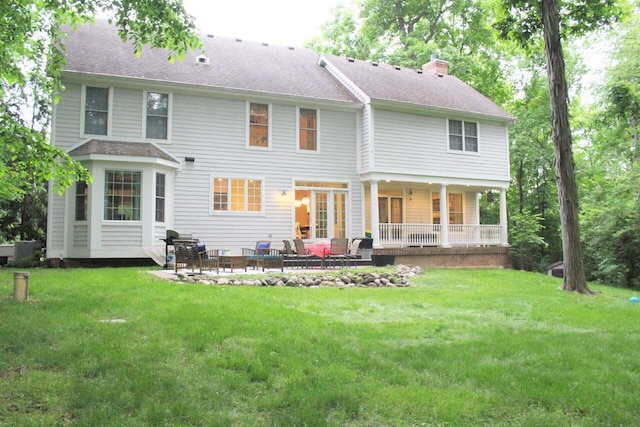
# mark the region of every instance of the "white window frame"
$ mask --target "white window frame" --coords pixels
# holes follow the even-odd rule
[[[272,123],[273,119],[272,104],[258,101],[254,102],[248,100],[246,103],[246,148],[253,150],[272,150],[273,144],[272,131],[273,127]],[[256,104],[267,105],[268,123],[268,133],[267,131],[268,144],[266,147],[256,146],[251,145],[250,131],[251,125],[250,121],[251,117],[251,104]]]
[[[211,215],[225,215],[229,214],[233,215],[264,216],[265,212],[265,205],[266,193],[265,191],[266,181],[264,177],[248,176],[236,176],[228,175],[224,176],[211,174],[209,178],[209,211]],[[243,211],[237,211],[231,210],[231,180],[241,180],[245,181],[245,206]],[[228,195],[227,206],[227,210],[214,210],[214,185],[216,179],[225,179],[229,181],[227,185]],[[260,211],[248,211],[248,205],[249,201],[248,194],[248,187],[247,183],[250,181],[260,181]]]
[[[143,197],[144,195],[144,171],[136,169],[129,169],[125,167],[124,168],[113,167],[115,168],[105,168],[103,172],[104,176],[103,200],[102,219],[104,222],[115,223],[124,223],[126,222],[131,223],[133,222],[138,223],[142,222],[143,218],[144,208],[143,209],[144,201]],[[105,218],[107,206],[107,174],[110,172],[117,172],[139,174],[140,178],[140,192],[137,196],[139,200],[139,219],[109,219]]]
[[[142,115],[142,138],[146,140],[162,143],[171,143],[172,131],[172,115],[173,93],[157,90],[143,90]],[[161,139],[151,138],[147,137],[147,102],[149,93],[155,93],[168,95],[167,120],[167,139]]]
[[[80,133],[81,137],[110,137],[112,134],[113,108],[114,89],[113,86],[107,86],[96,84],[82,84],[81,92]],[[108,100],[107,123],[107,135],[99,134],[89,134],[85,133],[86,100],[86,93],[87,87],[103,88],[108,89]]]
[[[458,195],[461,197],[462,209],[461,213],[462,215],[462,223],[458,224],[458,223],[455,224],[451,223],[451,211],[449,201],[447,200],[447,213],[449,217],[448,220],[449,220],[448,225],[466,225],[465,219],[466,205],[465,192],[452,191],[447,193],[447,199],[449,199],[449,195]],[[434,220],[435,218],[436,209],[434,209],[433,201],[435,200],[434,197],[435,196],[439,197],[437,199],[439,202],[440,192],[431,191],[431,207],[430,205],[431,212],[431,223],[435,224]],[[439,226],[442,224],[441,217],[440,218]],[[439,209],[438,211],[439,215],[440,213]]]
[[[462,154],[473,155],[479,155],[481,150],[481,146],[480,142],[481,138],[480,133],[480,124],[479,122],[455,118],[446,118],[447,135],[446,140],[447,147],[447,151],[450,153]],[[453,149],[451,148],[450,133],[450,121],[457,121],[462,123],[462,142],[463,146],[461,150]],[[470,151],[466,149],[465,123],[473,123],[476,125],[477,151]]]
[[[296,106],[296,151],[299,153],[315,154],[320,153],[320,140],[321,142],[320,133],[320,110],[316,108],[313,108],[301,106]],[[314,110],[316,113],[316,150],[302,149],[300,143],[300,109]]]

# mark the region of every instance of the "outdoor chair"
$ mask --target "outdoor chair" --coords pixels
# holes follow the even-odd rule
[[[203,244],[199,244],[197,240],[174,240],[173,244],[175,252],[175,272],[177,273],[179,268],[191,268],[194,273],[197,266],[201,275],[203,270],[208,270],[212,271],[215,267],[217,273],[219,273],[219,265],[218,250],[206,250],[206,248]]]
[[[262,250],[260,255],[258,256],[256,264],[258,269],[261,267],[264,273],[265,269],[278,268],[283,272],[284,270],[283,256],[280,250],[270,248]]]
[[[328,253],[324,256],[323,265],[326,261],[331,264],[331,266],[335,265],[335,261],[339,261],[341,266],[344,266],[347,259],[348,244],[349,240],[345,238],[332,238],[330,242],[330,248]]]
[[[295,251],[295,258],[299,263],[301,268],[303,261],[305,268],[308,268],[308,260],[316,257],[313,255],[307,254],[304,243],[302,239],[294,239]]]
[[[357,266],[358,253],[359,247],[362,240],[360,239],[354,239],[351,243],[349,247],[349,249],[346,255],[347,266],[349,266],[350,262],[353,261]]]
[[[284,243],[283,249],[280,250],[283,260],[283,264],[286,265],[296,265],[295,252],[289,240],[283,240],[283,245]]]
[[[258,261],[261,256],[268,252],[267,250],[270,249],[271,241],[257,241],[254,249],[246,248],[242,248],[242,255],[247,256],[247,265],[252,266],[256,269],[258,268]]]

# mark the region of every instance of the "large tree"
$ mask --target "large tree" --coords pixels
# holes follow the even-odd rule
[[[34,182],[51,181],[59,194],[75,181],[91,179],[87,171],[64,152],[48,144],[48,132],[51,101],[56,102],[62,89],[60,79],[64,64],[63,25],[73,27],[92,20],[98,13],[115,23],[123,40],[131,40],[138,55],[146,44],[167,49],[169,61],[180,58],[190,49],[197,48],[200,44],[196,34],[193,18],[187,14],[180,0],[3,0],[0,6],[0,201],[20,200]]]
[[[550,99],[552,138],[555,151],[555,165],[563,244],[564,274],[563,290],[592,294],[586,282],[580,237],[578,198],[578,191],[575,177],[571,130],[569,122],[568,96],[564,57],[561,40],[569,34],[579,35],[611,23],[616,18],[618,11],[614,0],[502,0],[503,15],[497,24],[503,37],[516,40],[524,47],[530,48],[538,42],[541,33],[544,46]]]

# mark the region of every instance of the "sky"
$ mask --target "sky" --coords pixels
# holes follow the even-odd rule
[[[299,47],[314,36],[320,34],[320,25],[331,18],[331,9],[345,0],[317,0],[313,1],[305,0],[182,0],[189,13],[195,17],[199,31],[205,33],[279,45]]]

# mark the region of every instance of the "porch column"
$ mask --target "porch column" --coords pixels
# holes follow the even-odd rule
[[[500,234],[501,246],[509,246],[508,239],[508,230],[507,209],[506,188],[502,188],[500,191],[500,220],[501,230]]]
[[[443,184],[442,183],[440,193],[440,214],[441,236],[441,247],[447,248],[451,247],[449,240],[448,233],[449,229],[448,206],[447,185]]]
[[[378,192],[378,181],[370,181],[370,206],[371,228],[373,243],[373,247],[382,247],[380,243],[379,220]]]

